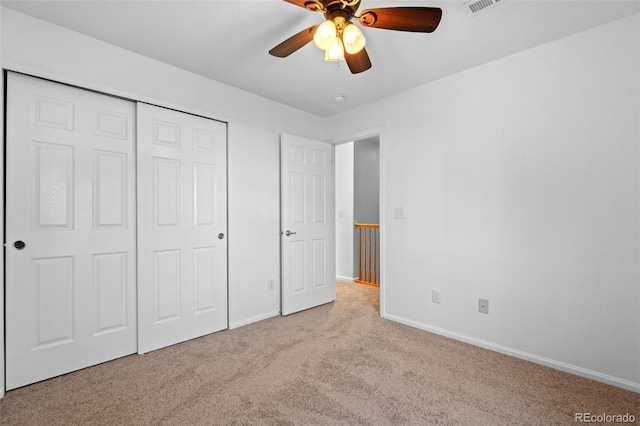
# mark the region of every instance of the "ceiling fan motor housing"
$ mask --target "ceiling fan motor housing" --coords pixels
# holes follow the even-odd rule
[[[344,10],[348,10],[351,16],[353,16],[358,8],[361,0],[311,0],[304,3],[304,6],[307,10],[315,12],[325,12],[325,14],[332,10],[339,8]]]
[[[358,5],[354,6],[344,6],[341,2],[335,3],[326,4],[325,15],[326,19],[330,19],[335,20],[335,18],[340,17],[344,18],[344,20],[348,21],[355,15]]]

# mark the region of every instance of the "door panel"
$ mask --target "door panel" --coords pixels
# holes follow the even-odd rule
[[[145,104],[138,104],[138,212],[139,240],[138,245],[139,291],[139,354],[228,328],[227,307],[226,124],[215,121]]]
[[[40,349],[57,344],[72,343],[74,338],[74,328],[73,319],[75,311],[73,301],[74,293],[73,289],[74,279],[74,257],[59,257],[57,258],[49,258],[33,259],[34,277],[33,283],[34,289],[34,296],[27,308],[35,314],[36,321],[35,325],[36,337],[34,349]]]
[[[135,258],[134,103],[26,76],[9,73],[7,93],[6,290],[6,386],[11,389],[136,352],[136,329]],[[13,246],[16,240],[26,243],[21,250]]]
[[[123,153],[118,153],[103,151],[96,151],[94,154],[93,180],[94,186],[93,213],[94,211],[94,224],[96,228],[127,227],[127,213],[126,209],[127,203],[127,183],[128,179],[127,172],[127,155]]]
[[[286,315],[336,300],[335,299],[335,227],[333,216],[334,204],[334,184],[333,145],[291,135],[283,134],[281,144],[282,257],[282,314]]]
[[[97,254],[93,256],[94,288],[94,307],[96,314],[96,334],[111,332],[125,328],[127,323],[127,307],[126,302],[128,259],[126,253],[111,253],[107,254]]]

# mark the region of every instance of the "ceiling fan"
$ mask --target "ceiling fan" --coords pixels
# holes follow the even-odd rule
[[[385,29],[401,31],[430,33],[436,29],[442,16],[441,8],[425,7],[395,7],[368,9],[355,16],[362,0],[283,0],[313,12],[322,12],[326,19],[322,24],[312,26],[303,30],[271,49],[269,53],[274,56],[284,58],[293,53],[313,40],[318,47],[325,51],[325,60],[330,61],[345,60],[351,72],[355,74],[368,70],[372,65],[365,48],[365,39],[361,31],[352,21],[356,20],[364,27]]]

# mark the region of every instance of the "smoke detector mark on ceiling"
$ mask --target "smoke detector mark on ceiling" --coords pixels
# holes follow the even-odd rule
[[[464,6],[472,16],[475,16],[502,1],[500,0],[473,0],[463,4],[463,8]]]

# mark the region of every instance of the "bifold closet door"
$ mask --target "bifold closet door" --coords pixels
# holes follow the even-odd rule
[[[138,107],[138,292],[139,354],[227,328],[227,243],[226,168],[226,124],[216,121],[145,104],[139,102]]]
[[[134,145],[134,104],[124,100],[9,72],[7,90],[6,239],[6,386],[8,390],[136,352],[136,239]]]

